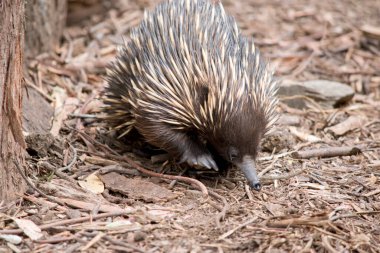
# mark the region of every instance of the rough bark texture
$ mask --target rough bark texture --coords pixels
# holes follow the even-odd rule
[[[25,33],[26,43],[25,52],[27,58],[32,57],[44,52],[50,52],[55,50],[63,33],[66,22],[67,8],[67,0],[28,0],[25,7],[26,23],[26,35]]]
[[[25,144],[21,124],[21,104],[23,72],[23,53],[24,31],[23,27],[24,7],[24,0],[1,0],[0,3],[0,201],[7,201],[16,197],[24,191],[25,186],[20,174],[15,167],[14,161],[17,161],[21,166],[24,161],[24,154]]]

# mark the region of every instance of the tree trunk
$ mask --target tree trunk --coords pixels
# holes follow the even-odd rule
[[[21,165],[24,163],[24,155],[25,145],[21,123],[21,86],[23,78],[23,54],[24,32],[23,26],[24,4],[24,0],[1,0],[0,3],[0,206],[2,201],[5,202],[15,198],[24,192],[25,188],[25,184],[15,166],[14,161]]]
[[[28,0],[26,3],[25,10],[26,28],[25,33],[26,43],[25,50],[26,58],[32,58],[43,52],[50,52],[55,50],[59,44],[59,40],[61,37],[66,23],[67,7],[67,0]]]

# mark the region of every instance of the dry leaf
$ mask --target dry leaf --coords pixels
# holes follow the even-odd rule
[[[96,174],[97,173],[92,173],[94,174],[90,174],[84,181],[78,181],[78,183],[81,187],[90,191],[93,193],[98,194],[102,193],[104,190],[104,185],[102,181],[100,180]]]
[[[15,218],[14,220],[18,226],[29,238],[33,240],[37,240],[43,237],[42,231],[41,230],[33,221],[25,219],[19,219]]]

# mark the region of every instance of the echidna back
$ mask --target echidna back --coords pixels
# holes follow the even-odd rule
[[[257,108],[256,113],[260,112],[267,115],[266,125],[270,123],[274,114],[274,99],[270,100],[275,94],[275,86],[267,69],[253,43],[241,36],[236,23],[233,18],[226,15],[221,4],[214,5],[208,0],[178,0],[161,3],[153,12],[146,12],[142,23],[131,31],[130,38],[120,50],[117,59],[111,67],[105,101],[108,109],[108,120],[114,128],[121,131],[122,135],[127,134],[138,123],[138,119],[142,118],[146,121],[159,121],[179,129],[194,128],[201,130],[222,123],[217,121],[225,120],[239,110],[239,105],[246,104],[248,100]]]

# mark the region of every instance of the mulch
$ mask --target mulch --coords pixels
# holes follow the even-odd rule
[[[355,89],[355,96],[350,102],[337,108],[327,109],[316,106],[300,110],[280,103],[279,109],[283,118],[271,137],[265,140],[257,162],[264,185],[260,192],[251,191],[239,171],[233,170],[221,177],[206,174],[183,180],[184,168],[164,159],[152,159],[141,149],[142,143],[117,140],[97,117],[101,103],[99,96],[105,84],[106,65],[115,57],[118,44],[142,18],[144,7],[153,8],[159,1],[121,1],[110,9],[66,28],[61,45],[56,51],[43,54],[29,61],[26,85],[31,99],[44,99],[47,103],[38,106],[44,116],[53,114],[52,127],[40,126],[45,132],[28,136],[27,177],[29,189],[16,203],[0,203],[0,252],[189,252],[380,252],[380,23],[379,0],[356,1],[300,0],[288,1],[270,0],[222,1],[227,12],[235,17],[245,35],[252,36],[265,57],[277,66],[277,75],[283,79],[300,81],[322,79],[344,83]],[[360,124],[350,124],[347,130],[338,135],[330,128],[349,119]]]

